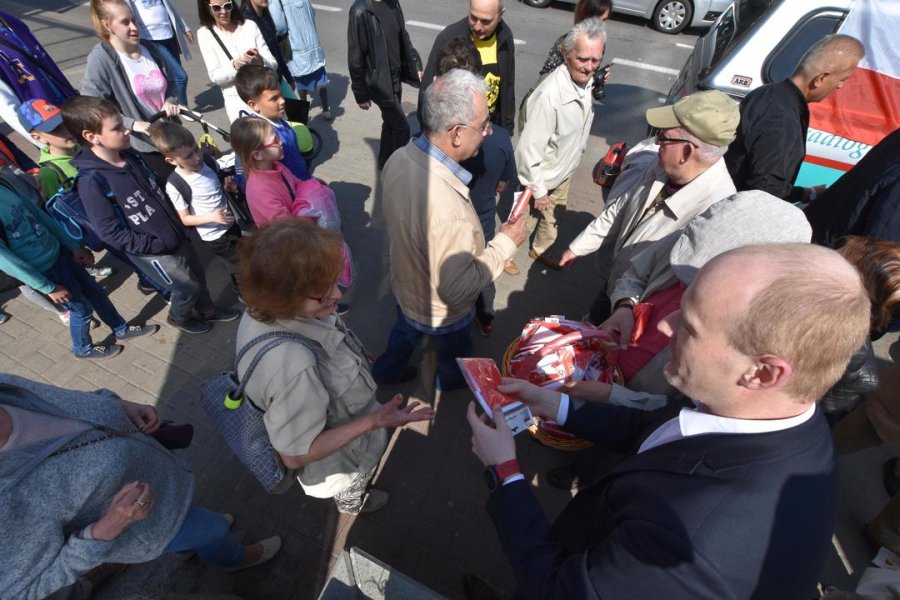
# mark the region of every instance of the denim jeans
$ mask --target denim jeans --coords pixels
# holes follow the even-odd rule
[[[372,373],[376,382],[388,384],[400,380],[407,368],[409,360],[423,335],[428,335],[434,339],[438,346],[438,363],[436,377],[437,389],[448,391],[461,388],[466,385],[455,359],[472,355],[473,347],[470,329],[471,317],[467,317],[465,324],[456,323],[446,327],[433,329],[421,326],[432,331],[427,333],[413,326],[402,313],[397,305],[397,319],[390,333],[386,349],[376,360],[372,368]]]
[[[221,514],[201,507],[191,506],[179,531],[163,552],[167,554],[192,550],[205,562],[222,567],[229,567],[234,566],[242,560],[244,555],[244,546],[230,533],[228,524]]]
[[[172,254],[160,255],[127,255],[133,264],[142,270],[146,276],[171,293],[171,302],[169,318],[178,323],[184,323],[193,318],[192,312],[195,308],[201,315],[213,312],[215,308],[205,283],[205,274],[198,258],[189,241],[185,240]]]
[[[134,271],[140,283],[143,287],[149,287],[155,289],[157,293],[167,298],[168,298],[169,294],[162,286],[160,286],[146,276],[129,258],[127,254],[122,251],[107,247],[106,251],[111,254],[119,260],[124,263]]]
[[[164,40],[146,40],[152,43],[159,52],[166,64],[166,68],[176,87],[178,100],[179,104],[187,106],[188,102],[187,97],[187,88],[188,76],[179,59],[180,51],[177,39],[175,36]]]
[[[55,263],[42,273],[47,279],[68,289],[72,297],[62,304],[70,313],[70,330],[73,354],[82,355],[91,350],[90,321],[95,310],[99,318],[119,336],[127,330],[126,322],[117,311],[105,293],[83,267],[79,265],[65,249],[61,249],[60,254]]]

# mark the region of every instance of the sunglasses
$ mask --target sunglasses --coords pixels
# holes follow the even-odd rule
[[[696,144],[690,140],[678,138],[670,138],[659,132],[656,137],[656,141],[657,145],[671,144],[678,143],[685,143],[690,145],[696,147]]]
[[[227,2],[223,4],[215,4],[211,3],[207,6],[215,13],[222,11],[231,11],[233,7],[233,2]]]

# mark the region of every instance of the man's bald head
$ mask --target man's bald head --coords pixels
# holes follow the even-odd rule
[[[786,361],[793,369],[783,391],[801,403],[818,400],[843,374],[852,354],[862,345],[870,325],[870,301],[857,270],[835,251],[811,244],[772,244],[743,247],[723,254],[709,262],[701,271],[702,277],[716,280],[716,284],[731,290],[733,320],[726,329],[730,345],[748,357],[775,355]]]
[[[822,101],[837,89],[841,89],[865,54],[865,49],[862,43],[850,36],[841,34],[833,34],[825,37],[810,48],[801,59],[791,78],[805,94],[809,102]]]
[[[476,39],[483,40],[490,38],[495,32],[501,20],[504,10],[502,0],[470,0],[470,4],[468,20],[471,33]]]

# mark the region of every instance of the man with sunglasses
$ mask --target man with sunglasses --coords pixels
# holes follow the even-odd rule
[[[735,135],[739,119],[738,105],[725,94],[718,91],[704,91],[687,96],[673,105],[649,109],[646,114],[647,122],[656,129],[657,160],[646,163],[640,176],[629,178],[630,186],[613,186],[604,211],[570,244],[559,261],[563,267],[578,258],[600,249],[599,266],[606,283],[601,287],[590,310],[589,320],[597,325],[607,319],[613,310],[621,308],[630,310],[636,299],[624,298],[611,308],[609,298],[617,281],[630,266],[632,258],[653,242],[684,228],[689,221],[715,203],[736,191],[723,157]]]

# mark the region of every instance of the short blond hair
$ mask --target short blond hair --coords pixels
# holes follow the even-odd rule
[[[733,326],[727,329],[729,344],[746,356],[776,355],[787,361],[792,367],[792,373],[783,391],[801,402],[818,401],[842,376],[852,355],[863,343],[869,330],[870,316],[870,301],[857,270],[835,251],[810,244],[772,244],[746,247],[730,252],[762,257],[775,275],[751,299],[746,311]]]

